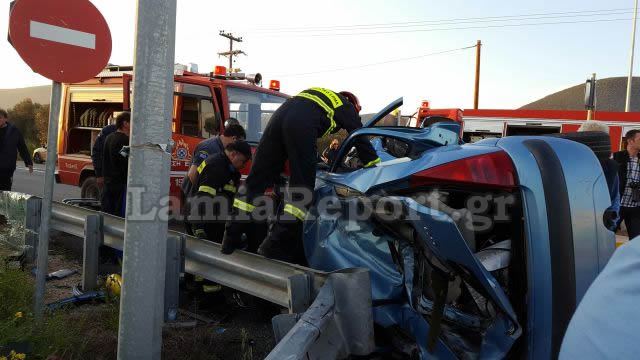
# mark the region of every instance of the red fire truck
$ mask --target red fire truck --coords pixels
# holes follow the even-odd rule
[[[487,138],[493,138],[516,135],[538,135],[574,132],[586,121],[587,111],[530,110],[491,110],[487,109],[477,110],[468,109],[464,110],[458,109],[430,109],[428,101],[423,101],[417,113],[411,120],[411,126],[419,126],[426,117],[442,117],[451,119],[463,124],[463,141],[472,142]],[[640,113],[611,112],[595,111],[592,119],[603,122],[609,126],[612,151],[618,151],[626,147],[623,137],[630,129],[640,129]]]
[[[224,127],[224,121],[230,117],[238,119],[247,132],[247,140],[255,146],[272,114],[289,96],[280,92],[280,82],[271,79],[269,89],[261,87],[261,74],[249,75],[228,72],[224,67],[217,66],[214,72],[207,74],[198,73],[196,69],[187,70],[187,66],[177,64],[174,73],[174,106],[172,123],[174,146],[172,154],[171,175],[171,195],[178,199],[182,180],[190,164],[194,148],[202,140],[221,133]],[[80,83],[64,85],[58,135],[58,165],[56,179],[59,183],[80,186],[82,198],[97,198],[99,192],[90,155],[92,146],[100,130],[112,121],[119,112],[130,109],[133,86],[133,67],[110,66],[93,79]]]

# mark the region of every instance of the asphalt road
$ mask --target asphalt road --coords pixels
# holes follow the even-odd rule
[[[13,181],[12,191],[38,196],[43,196],[44,178],[45,164],[34,164],[34,170],[32,174],[29,174],[29,172],[22,162],[17,162],[17,168],[14,174]],[[80,187],[60,184],[55,184],[53,199],[55,201],[61,201],[66,198],[76,198],[80,197]]]

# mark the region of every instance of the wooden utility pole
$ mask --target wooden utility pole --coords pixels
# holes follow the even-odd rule
[[[474,103],[474,109],[478,109],[479,105],[479,96],[480,74],[480,67],[481,51],[481,47],[482,45],[481,40],[477,40],[476,51],[476,71],[475,80]]]
[[[241,42],[243,41],[242,37],[234,37],[232,33],[226,33],[222,29],[218,34],[223,37],[228,38],[230,43],[229,47],[229,51],[223,52],[218,53],[219,56],[225,56],[229,58],[229,72],[233,71],[233,57],[241,54],[247,55],[241,50],[233,50],[233,42]]]

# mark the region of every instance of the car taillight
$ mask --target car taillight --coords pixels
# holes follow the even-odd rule
[[[487,186],[501,188],[509,191],[517,186],[516,173],[511,160],[507,154],[501,151],[491,153],[480,155],[458,160],[418,172],[410,177],[410,183],[411,187],[415,187],[423,185],[446,184],[446,183],[459,184],[473,186]]]

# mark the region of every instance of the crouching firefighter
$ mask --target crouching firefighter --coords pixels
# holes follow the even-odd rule
[[[233,205],[239,220],[244,215],[260,211],[254,203],[255,199],[264,194],[265,190],[278,182],[287,160],[289,161],[290,174],[288,188],[284,189],[284,203],[279,206],[278,213],[282,212],[270,226],[268,234],[258,249],[258,253],[267,257],[285,261],[305,264],[302,237],[302,227],[311,198],[304,203],[301,189],[306,189],[306,194],[312,194],[315,185],[317,148],[317,139],[343,129],[350,133],[363,126],[358,114],[361,108],[357,97],[348,91],[338,93],[322,88],[311,88],[286,101],[273,115],[265,129],[255,154],[253,165],[244,185],[236,197]],[[222,253],[229,254],[239,247],[242,234],[250,235],[249,222],[236,220],[227,223],[222,246]],[[380,160],[368,139],[362,137],[354,144],[365,167],[375,166]]]
[[[251,147],[245,140],[238,140],[227,145],[224,151],[207,157],[197,168],[199,174],[194,189],[196,194],[188,199],[189,217],[195,236],[220,243],[224,233],[225,223],[231,210],[233,200],[238,188],[241,175],[240,171],[251,157]]]

